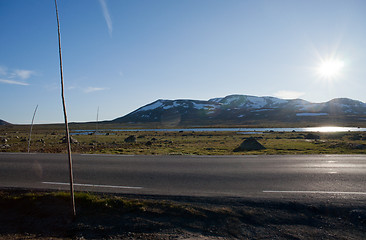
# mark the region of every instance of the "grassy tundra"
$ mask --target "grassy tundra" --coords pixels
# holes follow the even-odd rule
[[[115,154],[140,154],[147,155],[158,154],[162,155],[177,154],[210,155],[231,155],[254,154],[362,154],[366,153],[366,132],[324,133],[314,133],[320,139],[313,139],[303,132],[268,132],[253,134],[244,134],[236,132],[195,132],[189,131],[173,132],[141,131],[129,132],[101,131],[96,135],[71,135],[78,142],[72,143],[72,149],[73,153],[93,153],[98,154],[102,153]],[[56,153],[62,153],[66,152],[65,144],[61,144],[64,136],[64,130],[62,125],[35,125],[33,130],[30,151],[33,152]],[[29,126],[12,125],[0,127],[0,151],[5,152],[27,152],[27,145]],[[254,151],[234,152],[233,150],[239,146],[243,140],[250,137],[255,137],[266,149],[258,151]],[[124,140],[130,136],[134,136],[136,141],[128,142]],[[74,125],[71,129],[72,134],[74,129],[81,129]]]

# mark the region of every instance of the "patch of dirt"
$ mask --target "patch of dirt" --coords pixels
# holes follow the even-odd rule
[[[95,200],[90,201],[80,197],[76,197],[77,216],[74,220],[70,216],[70,203],[68,198],[46,193],[26,193],[21,191],[3,190],[0,194],[0,239],[178,239],[323,239],[366,239],[366,206],[362,204],[312,203],[303,203],[291,201],[247,200],[239,198],[234,199],[216,198],[173,197],[168,198],[153,196],[128,196],[98,195]]]

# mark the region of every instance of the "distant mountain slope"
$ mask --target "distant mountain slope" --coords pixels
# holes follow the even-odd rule
[[[119,123],[160,123],[164,125],[181,125],[234,124],[249,124],[261,122],[278,122],[282,123],[287,122],[320,122],[339,121],[356,119],[359,120],[366,119],[366,104],[362,102],[345,98],[339,98],[323,103],[312,103],[301,99],[287,100],[271,97],[262,97],[243,95],[231,95],[223,98],[214,98],[207,101],[193,100],[158,100],[142,107],[122,117],[112,120],[112,122]]]
[[[3,125],[9,125],[11,124],[5,121],[0,119],[0,126]]]

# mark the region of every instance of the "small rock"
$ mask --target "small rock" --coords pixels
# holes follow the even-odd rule
[[[304,138],[307,139],[314,139],[315,140],[320,139],[320,136],[312,133],[307,133],[309,134],[306,134]]]
[[[366,148],[366,145],[362,144],[354,144],[350,143],[349,142],[348,147],[352,149],[357,149],[362,150]]]
[[[70,136],[70,143],[78,143],[78,141],[74,138]],[[60,139],[62,142],[63,143],[67,143],[67,139],[65,135],[64,137]]]
[[[136,136],[134,135],[132,135],[123,140],[127,143],[135,143],[136,141]]]

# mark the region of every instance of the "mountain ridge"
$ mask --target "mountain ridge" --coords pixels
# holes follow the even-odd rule
[[[175,100],[159,99],[151,103],[145,105],[124,116],[115,119],[110,122],[115,123],[160,123],[164,125],[175,125],[173,126],[194,124],[198,125],[217,124],[250,124],[256,122],[279,122],[283,123],[306,122],[338,122],[345,119],[348,122],[356,120],[361,121],[366,118],[366,104],[360,101],[347,98],[336,98],[326,102],[319,103],[315,103],[300,99],[283,99],[269,96],[261,97],[256,96],[235,94],[220,98],[213,98],[205,100],[179,99]]]

